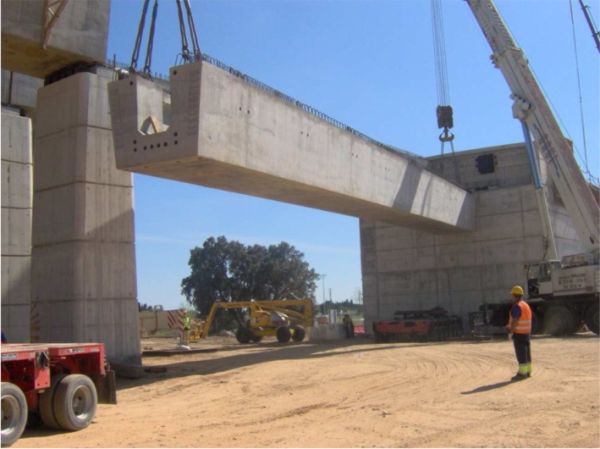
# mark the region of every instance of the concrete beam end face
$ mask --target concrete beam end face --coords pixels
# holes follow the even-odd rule
[[[202,62],[174,67],[171,70],[171,94],[167,93],[159,84],[135,74],[123,79],[109,83],[108,87],[112,126],[117,168],[131,171],[149,164],[181,158],[194,157],[198,155],[200,105],[201,66]]]
[[[458,212],[455,216],[455,226],[460,229],[467,231],[475,231],[475,213],[476,209],[475,204],[476,204],[474,196],[464,190],[462,193],[462,199],[458,200],[459,205],[453,209],[454,213]]]
[[[11,70],[40,78],[44,78],[53,72],[70,64],[83,61],[94,62],[104,62],[106,53],[110,13],[110,0],[91,0],[67,2],[65,7],[51,27],[46,25],[48,3],[44,0],[2,0],[1,5],[2,29],[2,67]]]

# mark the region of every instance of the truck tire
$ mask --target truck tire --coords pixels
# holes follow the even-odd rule
[[[263,335],[258,334],[254,333],[252,333],[251,338],[250,338],[252,342],[258,343],[259,342],[263,339]]]
[[[243,327],[239,327],[236,332],[236,338],[240,344],[246,344],[250,342],[252,335],[248,328]]]
[[[61,427],[56,420],[54,412],[54,408],[53,404],[55,399],[57,386],[66,375],[62,374],[52,375],[51,386],[45,392],[40,395],[39,406],[39,414],[44,425],[49,428],[56,429],[61,429]]]
[[[291,337],[291,333],[290,329],[286,326],[282,326],[278,328],[277,327],[276,335],[278,342],[283,343],[288,343]]]
[[[305,337],[305,333],[306,335],[305,329],[301,326],[297,325],[293,327],[293,331],[292,339],[296,342],[302,342]]]
[[[586,310],[584,318],[585,323],[589,330],[598,335],[600,334],[600,326],[599,322],[600,318],[599,311],[599,305],[597,301],[596,303],[589,306]]]
[[[2,412],[1,443],[2,447],[10,446],[20,438],[24,430],[27,423],[28,413],[28,408],[25,396],[21,389],[15,385],[9,382],[1,382],[1,406]]]
[[[374,332],[374,339],[375,343],[381,343],[383,341],[382,336],[379,332],[375,331]]]
[[[534,334],[540,334],[542,331],[543,327],[543,323],[537,310],[533,309],[532,310],[532,329],[531,333]]]
[[[95,416],[96,409],[98,400],[95,385],[89,377],[81,374],[73,374],[65,376],[57,385],[53,403],[54,415],[58,424],[62,429],[72,431],[80,430],[87,427]]]
[[[567,307],[560,305],[549,306],[545,313],[543,321],[544,329],[544,333],[556,336],[570,335],[577,331],[578,324],[573,313]]]

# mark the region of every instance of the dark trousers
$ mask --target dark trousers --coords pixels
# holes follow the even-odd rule
[[[519,364],[524,364],[531,363],[530,336],[529,334],[513,334],[513,342],[515,350],[516,357]]]

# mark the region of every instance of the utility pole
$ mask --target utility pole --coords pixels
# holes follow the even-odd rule
[[[322,280],[322,284],[323,298],[323,303],[327,302],[326,301],[325,290],[325,280],[326,274],[321,274],[320,276]]]

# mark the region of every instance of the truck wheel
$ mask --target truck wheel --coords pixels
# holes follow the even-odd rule
[[[585,313],[585,323],[590,331],[598,335],[600,334],[600,328],[599,330],[600,324],[599,305],[596,301],[596,303],[588,307]]]
[[[541,320],[540,316],[537,310],[532,310],[532,334],[539,334],[542,332],[543,324],[543,320]]]
[[[577,323],[573,314],[567,307],[558,305],[556,306],[550,306],[545,313],[543,321],[544,329],[545,333],[555,336],[567,335],[575,333],[577,329]]]
[[[263,338],[263,335],[259,335],[259,334],[252,333],[251,340],[252,341],[256,343],[260,342]]]
[[[12,383],[6,382],[1,382],[1,405],[2,413],[1,436],[1,444],[3,447],[11,445],[21,437],[27,423],[28,413],[28,408],[25,396],[21,389]]]
[[[58,384],[53,402],[54,414],[57,422],[62,429],[73,431],[82,429],[88,426],[94,417],[97,405],[97,394],[96,389],[91,379],[84,375],[78,374],[66,375]]]
[[[302,342],[305,337],[305,329],[301,326],[298,325],[293,327],[293,334],[292,339],[296,342]]]
[[[51,386],[45,392],[40,395],[39,408],[40,416],[43,423],[47,428],[60,429],[61,427],[56,420],[53,405],[55,399],[57,386],[66,375],[62,374],[52,375]]]
[[[245,344],[249,343],[252,335],[250,331],[247,328],[243,327],[239,327],[236,332],[236,338],[240,344]]]
[[[280,343],[288,343],[291,337],[291,333],[290,329],[286,326],[282,326],[278,328],[277,329],[276,333],[277,339]]]

